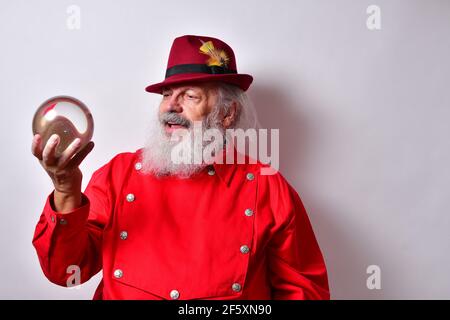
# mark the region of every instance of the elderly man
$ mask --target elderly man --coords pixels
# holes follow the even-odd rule
[[[92,141],[80,151],[78,140],[71,144],[59,158],[54,157],[59,138],[56,134],[43,146],[39,134],[33,138],[32,151],[52,179],[54,191],[49,195],[36,229],[33,241],[44,273],[50,281],[63,286],[70,284],[74,272],[79,271],[81,284],[102,270],[103,277],[93,299],[329,299],[327,274],[323,258],[306,213],[298,194],[278,172],[268,176],[260,173],[266,166],[245,156],[245,163],[216,161],[230,152],[234,161],[239,153],[226,136],[213,142],[216,152],[198,162],[174,162],[174,149],[183,143],[173,137],[178,132],[192,133],[195,123],[200,123],[202,131],[215,129],[222,133],[231,128],[252,128],[255,124],[254,110],[245,92],[252,82],[252,76],[238,73],[233,50],[221,40],[209,37],[188,35],[176,38],[172,46],[164,81],[147,87],[146,91],[163,94],[156,123],[145,147],[134,152],[121,153],[94,173],[85,191],[81,192],[82,174],[78,166],[94,146]],[[195,156],[202,153],[205,144],[193,148],[191,139],[185,139],[192,148],[183,148]]]

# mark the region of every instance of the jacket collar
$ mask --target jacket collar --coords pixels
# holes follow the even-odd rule
[[[209,170],[214,170],[214,173],[218,175],[219,178],[228,188],[234,176],[237,169],[238,152],[234,146],[230,146],[222,150],[221,156],[223,160],[222,163],[218,163],[217,158],[213,163],[209,165],[205,168],[206,172],[211,171]],[[139,148],[136,153],[139,159],[142,159],[142,154],[145,148]],[[227,157],[228,153],[228,159],[233,159],[233,163],[226,163]],[[245,161],[249,161],[246,155],[244,155]]]

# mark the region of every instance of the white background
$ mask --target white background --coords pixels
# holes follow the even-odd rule
[[[308,211],[328,266],[332,299],[387,299],[450,298],[449,246],[450,162],[449,136],[450,106],[450,1],[399,0],[393,1],[248,1],[60,1],[2,1],[0,5],[0,69],[1,147],[0,299],[90,299],[99,280],[98,276],[79,289],[68,290],[51,284],[42,274],[31,242],[35,225],[52,186],[50,180],[31,153],[31,120],[38,105],[49,97],[60,94],[73,95],[86,103],[94,114],[96,147],[82,165],[85,187],[93,171],[119,152],[136,150],[144,144],[150,117],[155,111],[160,97],[144,92],[145,86],[163,79],[169,49],[174,37],[186,34],[208,35],[220,38],[232,46],[236,54],[239,72],[254,74],[255,81],[249,92],[256,105],[263,128],[280,128],[281,146],[281,172],[300,194]],[[371,31],[366,27],[367,7],[372,3],[381,7],[381,30]],[[369,290],[366,286],[368,265],[378,265],[381,269],[381,290]],[[67,29],[68,5],[77,4],[81,10],[81,30]]]

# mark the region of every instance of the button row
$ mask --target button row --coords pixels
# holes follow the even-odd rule
[[[59,224],[63,225],[67,225],[68,223],[68,221],[66,219],[62,218],[59,219]],[[55,223],[56,221],[56,219],[54,215],[50,215],[52,216],[50,218],[52,223]]]
[[[175,289],[170,291],[169,295],[171,299],[175,300],[179,299],[180,295],[179,291]],[[233,283],[231,287],[234,292],[239,292],[242,290],[242,286],[238,283]],[[123,277],[123,271],[120,269],[116,269],[113,274],[116,279],[119,279]]]
[[[255,177],[253,173],[247,173],[246,176],[247,180],[251,181],[254,180]],[[212,176],[215,175],[215,171],[214,168],[210,167],[212,168],[208,169],[208,175]],[[140,168],[142,167],[139,162]]]
[[[180,295],[179,291],[174,289],[169,294],[171,299],[175,300],[179,299]],[[232,290],[235,292],[239,292],[243,289],[239,283],[232,283]],[[116,269],[114,272],[114,277],[118,279],[123,278],[123,271],[120,269]],[[247,254],[250,252],[250,248],[246,245],[242,245],[240,248],[240,252],[243,254]],[[126,197],[127,202],[133,202],[135,199],[135,194],[129,193]],[[125,241],[128,237],[128,232],[123,230],[120,234],[120,239]],[[245,209],[245,215],[249,217],[253,215],[253,209]],[[254,180],[254,174],[248,173],[246,176],[247,180],[251,181]],[[136,170],[142,170],[142,163],[138,162],[134,165]],[[208,175],[212,176],[215,175],[215,170],[213,169],[208,170]],[[52,222],[54,218],[52,215]],[[59,222],[63,224],[63,222]]]

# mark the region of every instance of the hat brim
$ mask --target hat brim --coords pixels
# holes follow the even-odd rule
[[[239,87],[244,91],[248,89],[251,84],[253,80],[253,76],[246,74],[215,74],[195,73],[190,74],[182,74],[174,75],[166,79],[162,82],[150,85],[146,87],[146,91],[148,92],[161,94],[164,87],[171,85],[182,84],[182,83],[214,81],[223,82],[230,84],[235,85]]]

